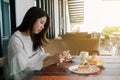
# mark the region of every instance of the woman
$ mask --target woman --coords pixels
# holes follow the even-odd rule
[[[51,56],[45,53],[43,48],[42,47],[47,41],[46,37],[47,31],[49,27],[50,20],[49,17],[46,12],[41,9],[37,7],[33,7],[29,9],[25,15],[23,20],[22,22],[15,30],[9,41],[8,48],[8,54],[9,64],[10,72],[9,70],[10,77],[14,78],[14,80],[23,80],[29,73],[34,71],[35,70],[41,70],[41,69],[50,65],[55,64],[59,62],[59,59],[60,53],[56,54],[53,56]]]

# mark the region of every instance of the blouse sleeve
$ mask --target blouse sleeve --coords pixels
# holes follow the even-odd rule
[[[36,52],[38,54],[38,56],[34,56],[33,59],[31,59],[32,61],[30,61],[30,63],[29,63],[29,67],[31,70],[41,70],[43,66],[43,63],[46,57],[50,55],[49,54],[45,53],[44,49],[42,48],[41,49],[37,49],[37,52]],[[35,58],[35,59],[34,59]],[[33,61],[34,60],[34,61]]]
[[[14,37],[16,39],[11,40],[13,39],[10,39],[8,47],[8,57],[10,61],[9,60],[10,71],[10,75],[14,75],[18,73],[27,68],[28,60],[29,62],[28,58],[23,49],[23,44],[22,43],[18,38]]]
[[[20,39],[16,37],[14,37],[10,39],[8,47],[9,60],[10,68],[10,75],[15,75],[19,73],[28,68],[32,70],[40,70],[43,66],[43,62],[48,55],[49,54],[46,54],[43,48],[39,49],[38,49],[34,52],[37,53],[37,54],[30,57],[30,56],[26,54],[25,50],[24,45]]]

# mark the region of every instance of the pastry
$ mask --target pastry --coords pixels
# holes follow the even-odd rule
[[[97,59],[88,59],[88,63],[91,65],[97,65]]]
[[[78,72],[89,71],[90,67],[90,65],[86,63],[87,64],[82,65],[84,64],[80,64],[78,67]]]
[[[91,65],[102,66],[103,64],[103,63],[102,59],[97,58],[95,59],[88,59],[88,63]]]

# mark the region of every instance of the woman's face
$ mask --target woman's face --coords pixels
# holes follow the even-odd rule
[[[44,26],[46,22],[47,18],[46,17],[42,17],[38,19],[37,19],[34,25],[33,26],[33,33],[36,34],[40,33],[44,28]]]

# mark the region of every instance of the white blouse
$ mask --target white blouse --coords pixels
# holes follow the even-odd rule
[[[16,75],[20,77],[19,74],[22,70],[23,71],[28,68],[33,71],[34,70],[41,70],[42,66],[43,68],[43,63],[44,59],[48,56],[48,53],[47,55],[42,47],[40,48],[42,49],[39,48],[35,51],[34,52],[32,48],[33,44],[31,38],[27,36],[22,35],[20,31],[16,31],[11,37],[9,41],[8,48],[8,53],[9,65],[10,71],[9,71],[11,76],[12,76]],[[20,80],[19,78],[18,80]]]

